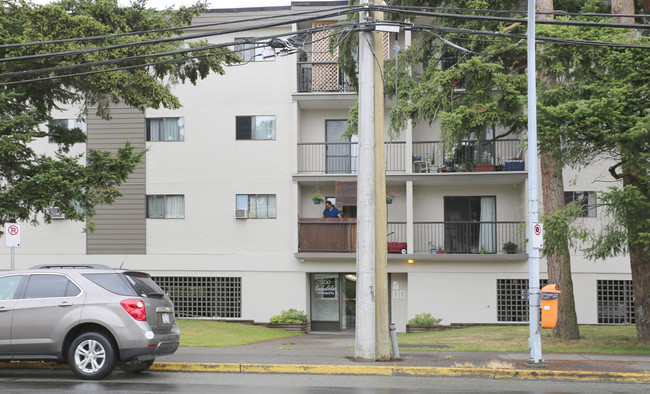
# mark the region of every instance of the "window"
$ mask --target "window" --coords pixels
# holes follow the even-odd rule
[[[87,134],[87,126],[85,120],[71,119],[54,119],[48,124],[54,126],[61,126],[69,129],[80,128],[84,134]],[[48,141],[51,143],[56,143],[52,137],[49,137]]]
[[[525,322],[529,321],[528,279],[497,279],[497,321],[502,322]],[[547,279],[540,279],[540,289],[549,283]]]
[[[276,120],[275,116],[236,116],[236,140],[275,140],[276,136]]]
[[[582,212],[578,215],[584,217],[596,217],[596,192],[574,191],[565,192],[565,204],[573,203],[572,202],[582,207]]]
[[[635,324],[635,308],[634,297],[631,280],[597,280],[597,303],[598,323],[611,324]]]
[[[271,218],[276,218],[277,213],[276,210],[276,195],[259,194],[255,195],[242,195],[238,194],[236,197],[236,208],[237,212],[244,212],[246,218],[256,218],[260,219]]]
[[[451,253],[478,253],[482,251],[486,253],[496,253],[496,196],[455,196],[453,197],[444,197],[445,243],[445,249]]]
[[[174,311],[177,318],[184,317],[202,317],[235,318],[241,318],[241,278],[237,277],[154,277],[155,282],[168,294],[174,305]]]
[[[238,53],[237,54],[241,57],[244,62],[257,61],[262,61],[264,60],[262,55],[265,44],[252,42],[248,42],[244,43],[236,44],[235,49]],[[236,38],[237,41],[244,41],[249,40],[249,38]]]
[[[184,117],[168,117],[166,118],[152,118],[146,119],[146,141],[184,141]]]
[[[149,195],[147,198],[147,218],[168,219],[180,219],[184,218],[184,195]]]
[[[344,140],[342,137],[348,127],[347,120],[326,120],[326,173],[357,173],[358,169],[358,135],[353,135]]]
[[[47,298],[70,297],[78,295],[81,291],[70,281],[66,277],[59,275],[31,275],[27,284],[25,292],[25,298]]]
[[[15,293],[21,280],[24,277],[20,275],[13,275],[0,278],[0,301],[15,299]]]

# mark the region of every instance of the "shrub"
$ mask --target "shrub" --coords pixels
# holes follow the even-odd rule
[[[270,317],[270,323],[301,323],[303,324],[308,323],[308,315],[301,311],[292,308],[288,310],[282,310],[281,314]]]
[[[433,326],[439,324],[443,319],[434,317],[429,313],[422,313],[417,315],[408,321],[408,325],[417,326]]]

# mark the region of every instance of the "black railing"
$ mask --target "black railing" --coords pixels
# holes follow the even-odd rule
[[[358,167],[358,142],[320,142],[318,143],[298,143],[298,173],[339,174],[356,174]],[[385,142],[386,162],[386,171],[404,172],[405,162],[405,142]]]
[[[466,141],[450,146],[438,141],[421,141],[413,142],[413,150],[414,172],[463,172],[486,171],[523,171],[525,150],[520,139],[501,139],[493,142],[479,141]]]
[[[443,252],[459,254],[460,253],[495,253],[503,251],[503,245],[507,242],[512,242],[518,245],[518,253],[524,253],[524,244],[525,222],[503,222],[499,221],[467,222],[457,221],[459,222],[414,222],[414,253],[431,252],[431,249],[435,249],[436,253]]]

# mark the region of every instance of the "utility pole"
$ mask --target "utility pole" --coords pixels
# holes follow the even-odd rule
[[[386,175],[384,115],[384,99],[383,62],[384,58],[383,51],[383,32],[375,30],[374,35],[374,96],[375,162],[375,217],[376,223],[375,236],[376,304],[376,361],[390,360],[391,355],[389,335],[388,292],[387,245],[387,215],[386,192]],[[373,16],[375,21],[383,20],[383,12],[375,11]],[[381,0],[375,0],[375,4],[381,4]]]
[[[375,360],[375,318],[376,314],[375,303],[375,210],[374,123],[374,64],[372,43],[373,37],[372,32],[362,30],[359,34],[359,98],[358,102],[359,110],[358,128],[359,144],[359,165],[357,177],[357,254],[356,267],[357,271],[356,298],[355,359],[362,360]],[[362,26],[370,19],[368,2],[364,11],[360,12],[360,22]]]
[[[534,246],[532,241],[534,237],[533,226],[539,221],[538,180],[537,135],[536,102],[536,49],[535,32],[536,0],[528,0],[527,41],[527,85],[528,129],[528,226],[529,280],[529,339],[530,357],[529,364],[536,365],[543,364],[541,344],[540,319],[539,257],[540,250]]]

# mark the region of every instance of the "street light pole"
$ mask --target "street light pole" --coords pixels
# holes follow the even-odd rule
[[[536,0],[528,0],[527,41],[527,95],[528,117],[528,237],[529,269],[529,333],[530,363],[534,365],[543,363],[541,344],[540,321],[539,256],[540,250],[533,243],[534,234],[533,226],[539,221],[538,180],[538,173],[536,101],[536,49],[535,32]]]

